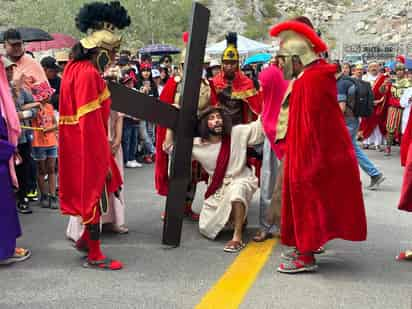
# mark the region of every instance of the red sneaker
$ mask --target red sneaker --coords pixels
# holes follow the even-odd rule
[[[92,268],[104,270],[111,270],[111,271],[115,270],[119,270],[123,268],[123,264],[119,261],[118,260],[114,260],[107,258],[105,258],[101,260],[90,260],[88,259],[85,264],[82,265],[86,268]]]
[[[192,203],[188,202],[185,207],[184,214],[185,216],[190,218],[194,221],[199,221],[199,219],[200,215],[194,212],[193,213],[192,207]]]
[[[148,164],[152,164],[153,162],[152,157],[150,156],[145,156],[143,160],[144,162],[144,163]]]
[[[306,255],[299,255],[296,259],[288,261],[284,261],[284,262],[280,264],[277,270],[278,272],[292,274],[304,272],[312,272],[317,270],[318,268],[315,259],[312,255],[304,256]]]

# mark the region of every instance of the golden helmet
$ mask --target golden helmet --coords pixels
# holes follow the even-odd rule
[[[122,29],[130,25],[131,21],[127,11],[120,3],[119,1],[113,1],[109,3],[96,2],[85,4],[80,10],[76,18],[76,26],[82,33],[88,33],[88,35],[80,41],[81,45],[86,49],[101,48],[109,50],[114,50],[120,47],[121,40],[121,36],[115,34],[115,29]]]
[[[282,56],[299,56],[303,64],[306,65],[317,59],[319,54],[327,51],[328,47],[317,34],[313,28],[302,22],[294,20],[290,20],[279,24],[273,27],[270,32],[271,35],[280,37],[280,50],[278,54]]]
[[[235,32],[229,32],[226,37],[227,45],[227,46],[223,53],[222,57],[222,61],[239,61],[240,59],[239,53],[237,47],[237,33]]]

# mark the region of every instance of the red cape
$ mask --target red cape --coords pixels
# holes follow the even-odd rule
[[[305,70],[303,75],[295,81],[289,101],[290,106],[288,129],[286,139],[286,147],[282,203],[281,236],[282,242],[289,246],[296,246],[300,252],[310,252],[314,251],[331,239],[338,238],[354,241],[360,241],[365,240],[367,235],[366,220],[358,164],[352,143],[346,127],[342,113],[337,102],[337,93],[335,73],[336,67],[320,60]]]
[[[401,194],[400,201],[398,207],[401,210],[412,212],[412,147],[412,112],[409,117],[406,129],[404,134],[401,140],[401,165],[405,166]]]
[[[239,70],[236,74],[232,84],[232,97],[234,98],[243,100],[245,102],[243,112],[243,117],[244,123],[248,123],[257,119],[257,115],[259,115],[262,111],[262,97],[260,92],[256,90],[252,80],[240,71]],[[219,74],[214,77],[211,85],[212,89],[212,93],[219,93],[227,87],[227,82],[224,77],[224,73],[220,72]],[[218,105],[219,103],[217,95],[211,95],[211,105]]]
[[[408,123],[404,136],[402,137],[401,152],[401,162],[402,166],[405,166],[402,187],[401,191],[401,195],[398,207],[401,210],[412,212],[412,150],[411,145],[412,131],[411,133],[412,127],[411,118],[410,116]]]
[[[98,213],[97,205],[102,193],[105,183],[109,192],[115,192],[122,184],[121,176],[110,150],[108,139],[108,123],[111,101],[109,92],[105,82],[90,61],[77,61],[68,63],[65,69],[60,90],[59,143],[59,193],[61,210],[63,214],[81,216],[84,223],[92,221]],[[106,183],[106,178],[110,169],[112,173],[112,180]]]
[[[277,122],[283,98],[288,86],[288,82],[283,77],[282,71],[277,66],[270,66],[270,67],[261,72],[259,76],[260,83],[262,87],[263,101],[262,122],[265,133],[270,142],[272,150],[276,153],[276,155],[280,160],[283,156],[282,148],[279,144],[275,144]]]
[[[405,135],[402,139],[401,156],[402,154],[402,163],[405,167],[404,171],[403,182],[401,191],[401,195],[398,207],[401,210],[412,212],[412,154],[410,140],[411,134],[407,131],[406,130]],[[408,132],[408,141],[404,144],[404,140],[406,136],[406,132]],[[408,123],[407,130],[412,129]]]
[[[162,146],[166,136],[167,129],[158,125],[157,124],[156,131],[156,149],[155,172],[155,187],[159,195],[166,196],[168,195],[168,165],[169,159],[168,154],[163,151]],[[167,104],[174,104],[174,100],[177,89],[177,83],[172,76],[166,83],[164,88],[160,97],[160,101]]]
[[[411,113],[408,120],[404,135],[402,136],[401,145],[401,164],[402,166],[406,166],[408,162],[408,153],[410,150],[410,148],[412,140],[412,113]]]

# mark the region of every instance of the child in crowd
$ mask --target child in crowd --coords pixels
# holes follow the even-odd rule
[[[139,122],[139,137],[143,147],[143,162],[150,164],[154,162],[155,150],[154,144],[155,136],[155,131],[154,124],[141,119]],[[138,91],[146,95],[151,96],[158,98],[159,96],[157,87],[152,77],[152,67],[149,62],[145,62],[140,64],[140,77],[138,81],[137,86]]]
[[[40,198],[41,207],[45,208],[58,209],[56,193],[56,170],[57,148],[57,139],[56,132],[58,127],[54,112],[53,104],[50,104],[50,99],[55,90],[48,85],[49,84],[45,82],[32,87],[32,94],[35,101],[40,103],[39,109],[32,120],[32,126],[35,128],[34,133],[32,155],[37,164],[38,172],[38,183],[41,194],[41,200]],[[48,189],[46,185],[46,175],[48,182]]]
[[[126,168],[139,168],[143,166],[140,163],[136,161],[136,155],[138,139],[138,132],[139,120],[131,116],[125,115],[123,122],[123,127],[122,144],[124,161]],[[129,88],[134,89],[134,81],[132,76],[125,74],[122,78],[120,82],[125,86]]]

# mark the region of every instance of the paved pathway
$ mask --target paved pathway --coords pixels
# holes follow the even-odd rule
[[[367,151],[371,158],[385,173],[388,179],[377,192],[364,191],[367,208],[369,236],[367,242],[357,243],[334,241],[327,245],[327,253],[319,260],[320,268],[319,273],[294,276],[277,274],[275,270],[282,247],[277,244],[256,280],[246,274],[237,275],[238,284],[226,285],[216,284],[232,264],[239,265],[241,258],[223,252],[223,245],[230,235],[225,235],[214,242],[202,238],[199,234],[195,222],[185,221],[182,245],[179,249],[164,249],[161,244],[162,225],[160,218],[163,200],[154,193],[152,181],[152,168],[148,166],[137,170],[127,170],[127,214],[130,233],[123,236],[105,235],[103,239],[105,251],[111,256],[121,259],[125,264],[125,270],[118,272],[109,272],[86,270],[81,267],[81,257],[71,248],[71,244],[64,237],[67,219],[55,211],[34,207],[34,214],[21,217],[25,235],[18,243],[23,246],[29,246],[33,251],[33,257],[24,264],[0,269],[0,309],[23,308],[35,309],[58,308],[98,309],[113,308],[185,309],[196,307],[212,287],[221,289],[221,301],[218,307],[204,302],[199,308],[232,308],[224,302],[238,290],[249,286],[246,281],[253,283],[251,289],[236,293],[241,303],[240,308],[283,308],[288,309],[359,308],[412,309],[412,264],[395,262],[394,257],[401,248],[412,247],[412,216],[396,210],[402,174],[398,156],[388,159],[380,153]],[[257,226],[257,198],[251,208],[247,237],[251,238]],[[262,261],[255,255],[249,266],[245,260],[240,264],[244,269],[255,266]],[[362,174],[365,187],[370,180]],[[196,207],[200,207],[201,199],[196,201]]]

